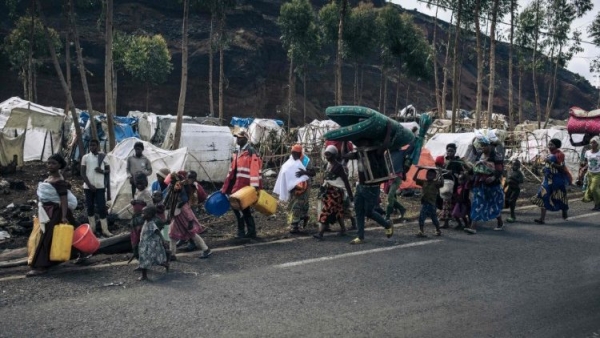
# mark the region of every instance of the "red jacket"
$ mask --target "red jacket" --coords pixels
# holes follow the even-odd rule
[[[221,192],[225,194],[232,194],[244,187],[248,186],[252,186],[258,189],[262,189],[262,161],[251,146],[249,145],[244,149],[234,153],[229,171],[222,188]]]

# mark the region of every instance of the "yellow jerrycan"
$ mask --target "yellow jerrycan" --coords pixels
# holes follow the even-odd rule
[[[62,262],[70,260],[71,255],[71,249],[73,240],[74,228],[72,225],[66,224],[59,224],[54,227],[50,253],[50,261],[57,261]]]

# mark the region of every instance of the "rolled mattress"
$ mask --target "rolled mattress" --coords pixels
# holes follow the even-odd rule
[[[411,131],[405,128],[399,123],[380,113],[372,109],[359,106],[334,106],[326,108],[326,114],[328,118],[339,124],[341,128],[327,132],[324,136],[325,140],[338,141],[355,141],[365,139],[373,141],[380,144],[384,141],[386,133],[386,126],[389,120],[392,126],[389,149],[397,149],[414,141],[415,137]]]

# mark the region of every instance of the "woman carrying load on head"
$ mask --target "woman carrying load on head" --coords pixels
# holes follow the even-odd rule
[[[59,154],[54,154],[47,159],[47,168],[49,175],[44,181],[39,183],[37,193],[39,201],[38,220],[40,223],[41,236],[37,245],[32,259],[29,263],[31,270],[25,275],[28,277],[40,275],[46,273],[48,268],[59,263],[50,260],[50,252],[54,227],[58,224],[64,223],[76,225],[72,212],[77,205],[77,201],[74,195],[69,192],[70,185],[63,177],[60,171],[65,168],[67,164],[63,157]]]
[[[170,173],[170,182],[165,200],[165,205],[168,210],[168,217],[171,221],[169,231],[171,260],[176,260],[176,245],[177,241],[185,241],[192,240],[196,246],[200,248],[203,252],[200,258],[208,258],[212,253],[204,241],[198,234],[204,232],[205,227],[200,224],[193,212],[189,204],[189,198],[195,186],[188,184],[187,176],[187,172],[183,171]]]
[[[454,183],[451,195],[446,196],[442,196],[443,202],[440,214],[440,220],[445,221],[441,228],[449,228],[449,221],[453,218],[452,215],[453,211],[458,199],[458,177],[466,170],[465,162],[460,157],[456,156],[457,147],[455,143],[450,143],[446,145],[446,156],[438,156],[435,160],[436,167],[440,167],[448,171],[443,174],[444,180],[450,180]],[[458,227],[462,226],[461,221],[457,218]]]
[[[497,227],[493,230],[503,230],[503,222],[501,214],[504,204],[504,193],[501,183],[504,167],[503,160],[503,156],[495,151],[494,146],[488,137],[482,135],[478,135],[475,141],[476,157],[474,167],[470,170],[473,177],[472,182],[472,190],[473,194],[471,212],[470,214],[471,224],[465,227],[464,231],[470,234],[476,234],[476,226],[475,222],[479,221],[484,222],[495,219],[497,220]]]
[[[591,150],[586,151],[585,155],[587,162],[587,181],[588,183],[583,198],[583,202],[594,202],[594,208],[591,210],[600,211],[600,151],[599,146],[600,140],[600,136],[595,136],[590,140]]]
[[[566,186],[570,184],[572,179],[570,173],[565,165],[565,155],[560,149],[562,144],[560,140],[556,139],[551,139],[548,143],[548,147],[550,154],[546,157],[543,170],[544,174],[544,178],[536,196],[531,199],[533,203],[541,208],[541,212],[540,217],[534,220],[537,224],[545,224],[546,211],[561,211],[563,220],[567,220],[569,207],[568,203]]]

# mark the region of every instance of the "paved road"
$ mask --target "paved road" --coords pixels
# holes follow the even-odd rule
[[[38,279],[14,279],[12,273],[0,272],[0,337],[372,337],[600,337],[600,213],[592,213],[587,206],[574,203],[571,222],[563,223],[558,214],[550,214],[546,226],[532,224],[536,209],[520,210],[520,216],[525,222],[512,225],[502,232],[491,231],[493,224],[487,224],[474,236],[450,230],[440,238],[415,239],[415,225],[400,226],[392,240],[385,239],[381,230],[367,232],[368,243],[360,246],[347,245],[349,238],[330,237],[320,243],[308,238],[218,251],[210,260],[198,260],[197,254],[188,256],[173,264],[173,271],[168,274],[159,269],[150,274],[151,283],[137,282],[131,266],[119,265],[108,267],[79,268],[64,264],[53,273]]]

